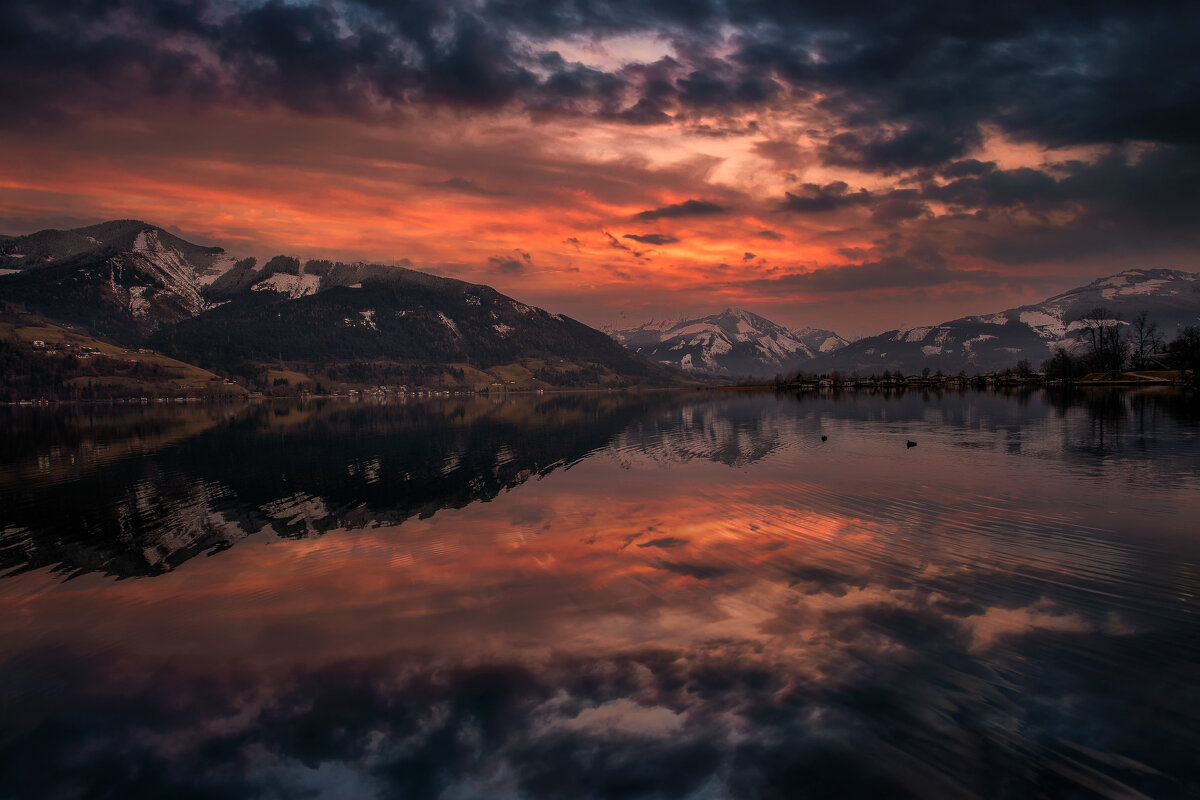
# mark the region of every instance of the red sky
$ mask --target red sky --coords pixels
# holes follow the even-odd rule
[[[857,18],[817,3],[803,13],[750,4],[736,11],[702,2],[674,9],[645,9],[622,0],[542,12],[516,4],[247,3],[123,0],[103,5],[64,2],[60,11],[22,0],[6,11],[10,40],[0,56],[0,97],[11,111],[0,127],[0,232],[16,234],[118,218],[142,219],[241,255],[289,255],[396,263],[493,286],[509,295],[595,324],[745,307],[784,324],[828,327],[850,336],[1010,307],[1134,266],[1197,269],[1196,192],[1200,166],[1194,131],[1200,70],[1176,31],[1192,8],[1129,9],[998,12],[984,19],[921,3]]]

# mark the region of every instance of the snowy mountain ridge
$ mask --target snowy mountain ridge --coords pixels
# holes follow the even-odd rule
[[[606,332],[629,349],[652,360],[687,372],[732,376],[768,376],[787,370],[821,353],[832,352],[845,345],[847,341],[831,331],[809,327],[793,331],[752,312],[729,307],[723,312],[696,318],[671,321],[651,321],[626,329],[606,328]]]
[[[135,220],[118,220],[71,230],[48,230],[0,240],[0,262],[6,267],[2,285],[7,296],[60,315],[65,319],[90,324],[108,316],[111,328],[146,334],[160,326],[195,316],[209,307],[205,289],[236,263],[219,247],[196,246],[158,227]]]
[[[1061,348],[1071,350],[1079,347],[1080,317],[1099,306],[1120,316],[1126,324],[1143,311],[1167,339],[1173,338],[1184,326],[1200,324],[1200,274],[1172,269],[1129,269],[1053,296],[1041,302],[989,314],[967,316],[935,325],[893,330],[858,340],[832,354],[816,358],[803,369],[814,371],[843,370],[868,374],[885,370],[913,373],[927,367],[948,372],[997,370],[1012,366],[1024,358],[1035,368]]]

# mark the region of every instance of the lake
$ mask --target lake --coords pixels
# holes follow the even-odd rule
[[[943,393],[939,394],[596,393],[375,402],[0,408],[0,797],[525,798],[869,798],[1200,797],[1200,407],[1180,393]]]

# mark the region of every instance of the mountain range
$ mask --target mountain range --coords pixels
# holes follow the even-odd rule
[[[126,219],[68,231],[48,231],[0,240],[0,258],[7,274],[0,278],[0,298],[60,323],[79,326],[129,346],[148,347],[183,360],[263,384],[300,384],[486,386],[498,384],[523,387],[675,383],[675,375],[625,349],[606,335],[572,319],[529,306],[487,287],[398,267],[276,257],[259,266],[254,258],[237,260],[218,247],[199,247],[148,223]]]
[[[1062,347],[1068,350],[1079,347],[1080,317],[1099,306],[1108,309],[1127,324],[1143,310],[1167,340],[1174,338],[1184,326],[1200,324],[1200,274],[1169,269],[1131,269],[1055,295],[1039,303],[1017,307],[990,314],[968,316],[934,325],[892,330],[855,341],[832,353],[819,355],[801,367],[808,372],[839,370],[867,375],[888,370],[912,374],[926,367],[948,373],[996,371],[1012,366],[1026,359],[1035,369]]]
[[[48,230],[24,236],[0,237],[0,301],[55,323],[99,335],[124,347],[147,348],[226,376],[241,376],[251,387],[348,386],[505,387],[669,385],[698,379],[770,376],[790,372],[918,372],[926,367],[952,373],[993,371],[1027,360],[1036,367],[1060,348],[1077,346],[1081,314],[1102,306],[1128,321],[1144,310],[1167,339],[1200,320],[1200,274],[1166,269],[1132,269],[1053,296],[1040,303],[918,327],[893,330],[850,342],[833,331],[810,327],[792,330],[745,310],[729,309],[714,315],[596,330],[570,318],[527,305],[491,288],[401,267],[276,256],[260,265],[254,258],[237,259],[218,247],[196,245],[154,225],[134,220],[118,220],[66,231]],[[9,319],[6,336],[31,326]]]
[[[730,308],[718,314],[672,321],[652,321],[627,329],[606,328],[610,335],[628,348],[652,361],[686,372],[735,377],[740,376],[767,377],[786,371],[823,354],[835,352],[848,342],[832,331],[808,327],[793,331],[749,311]]]

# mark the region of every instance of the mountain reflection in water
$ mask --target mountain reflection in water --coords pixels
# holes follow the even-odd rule
[[[1200,792],[1200,654],[1197,593],[1200,582],[1200,423],[1194,402],[1173,394],[906,394],[899,397],[601,393],[382,405],[87,408],[0,411],[0,796],[752,798],[788,797],[1190,797]]]

